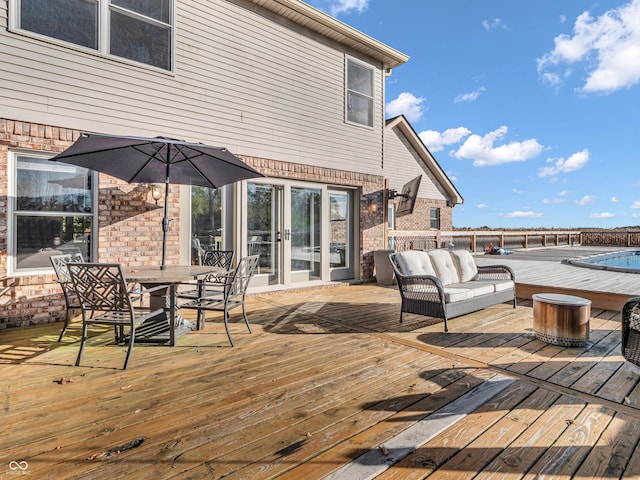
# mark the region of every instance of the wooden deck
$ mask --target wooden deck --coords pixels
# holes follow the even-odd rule
[[[249,297],[248,304],[254,334],[248,334],[242,321],[231,325],[237,347],[230,348],[221,323],[210,320],[204,330],[181,336],[176,347],[136,345],[128,371],[120,370],[125,348],[107,344],[112,336],[106,329],[90,340],[81,367],[72,366],[78,349],[78,325],[72,326],[63,343],[56,343],[60,325],[9,329],[0,334],[0,371],[3,413],[0,428],[0,479],[27,473],[34,479],[340,479],[505,478],[640,478],[640,369],[624,362],[619,354],[620,312],[593,308],[590,341],[586,348],[565,348],[542,343],[531,334],[532,308],[530,300],[521,300],[515,310],[506,303],[451,320],[449,334],[425,317],[406,315],[406,323],[398,324],[399,294],[395,288],[370,285],[345,286]]]

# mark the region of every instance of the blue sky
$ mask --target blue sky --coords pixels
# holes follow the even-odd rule
[[[404,114],[458,189],[466,202],[454,208],[454,227],[543,228],[618,227],[640,224],[640,0],[615,1],[553,0],[522,1],[508,0],[310,0],[306,2],[411,57],[406,64],[395,69],[386,84],[386,117]]]

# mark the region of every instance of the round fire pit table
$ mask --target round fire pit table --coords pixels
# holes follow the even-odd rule
[[[533,332],[538,339],[552,344],[571,347],[578,347],[585,346],[589,337],[589,324],[591,313],[591,301],[582,297],[560,294],[542,293],[533,295]]]

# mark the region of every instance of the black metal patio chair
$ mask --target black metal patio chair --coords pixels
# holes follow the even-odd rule
[[[88,326],[93,325],[113,325],[116,332],[116,344],[129,343],[123,369],[127,368],[130,356],[135,340],[136,325],[146,320],[166,314],[164,308],[152,310],[141,306],[134,308],[134,303],[143,295],[162,289],[166,290],[167,285],[160,285],[144,290],[136,291],[135,294],[130,292],[126,282],[122,266],[116,263],[68,263],[68,270],[78,299],[81,306],[83,319],[81,343],[75,366],[79,365],[88,335]],[[87,316],[88,312],[92,312],[92,316]],[[124,331],[128,326],[128,332]]]
[[[254,255],[241,258],[236,269],[227,274],[222,289],[207,290],[205,284],[203,287],[204,294],[198,298],[181,305],[181,308],[194,309],[198,311],[198,322],[205,322],[205,311],[219,311],[223,312],[223,319],[227,335],[232,347],[234,346],[228,323],[230,311],[236,308],[241,307],[244,320],[249,332],[252,332],[246,313],[245,303],[246,291],[258,265],[259,255]]]
[[[67,264],[70,263],[85,262],[82,254],[79,250],[78,252],[53,255],[49,257],[56,275],[56,282],[60,284],[64,297],[66,310],[65,315],[64,325],[57,341],[60,342],[65,334],[70,321],[70,310],[80,310],[81,306],[76,294],[68,271]]]

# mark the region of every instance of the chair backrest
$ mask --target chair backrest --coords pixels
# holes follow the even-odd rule
[[[78,252],[55,255],[50,256],[50,260],[54,269],[56,276],[60,282],[66,284],[71,282],[67,266],[68,263],[83,263],[84,259],[82,254],[79,250]]]
[[[234,251],[214,250],[209,250],[204,253],[202,263],[203,265],[223,268],[225,272],[212,274],[205,277],[205,282],[214,283],[223,283],[228,273],[232,268],[234,256]]]
[[[116,263],[68,263],[68,270],[77,296],[83,310],[96,311],[115,311],[130,314],[133,319],[133,307],[130,299],[122,266]]]
[[[204,253],[203,259],[203,265],[221,267],[228,271],[231,269],[233,263],[234,253],[233,251],[215,250],[209,250]]]
[[[259,255],[251,255],[240,259],[239,263],[225,287],[226,292],[225,293],[227,297],[238,296],[244,296],[248,286],[256,270],[258,263]]]

